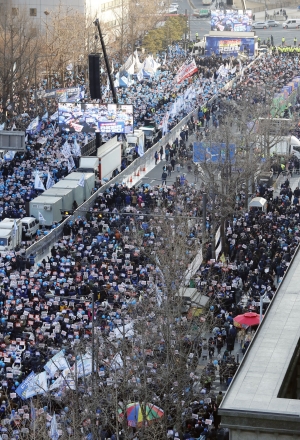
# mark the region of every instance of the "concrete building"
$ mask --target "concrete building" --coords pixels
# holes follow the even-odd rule
[[[219,410],[222,420],[222,426],[230,428],[230,440],[293,440],[300,439],[300,280],[300,253],[299,248],[288,269],[280,286],[269,307],[261,325],[257,331],[225,396]]]
[[[101,21],[111,27],[117,26],[117,21],[116,17],[120,16],[122,3],[124,4],[124,0],[114,0],[110,1],[104,0],[10,0],[0,0],[0,6],[4,5],[12,8],[12,12],[17,15],[20,10],[32,18],[38,28],[42,29],[51,15],[51,12],[60,9],[67,10],[84,14],[88,18],[94,19],[98,17]],[[7,6],[10,1],[11,6]]]

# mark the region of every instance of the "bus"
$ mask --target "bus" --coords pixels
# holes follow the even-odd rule
[[[212,4],[212,0],[202,0],[202,2],[203,6],[207,6]]]

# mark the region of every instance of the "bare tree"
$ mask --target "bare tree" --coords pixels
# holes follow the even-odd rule
[[[26,98],[28,91],[34,79],[34,69],[36,56],[40,48],[38,32],[32,21],[22,10],[22,8],[10,8],[2,5],[0,20],[0,81],[3,116],[9,109],[7,104],[14,102],[14,95],[18,95],[20,107],[18,111],[22,112],[23,98]]]
[[[128,243],[128,253],[125,257],[125,265],[137,267],[141,264],[148,267],[148,276],[141,275],[138,281],[138,289],[131,289],[124,278],[123,288],[128,297],[127,306],[117,308],[103,303],[95,309],[94,328],[90,328],[89,338],[82,338],[86,331],[83,326],[80,331],[81,338],[64,346],[72,369],[59,382],[58,391],[47,392],[33,403],[38,409],[46,405],[51,412],[57,411],[63,418],[59,420],[62,440],[71,438],[81,440],[83,435],[91,434],[98,439],[103,428],[111,435],[115,432],[118,439],[121,431],[123,439],[131,439],[134,430],[144,439],[165,438],[168,428],[175,425],[178,432],[182,432],[183,428],[192,415],[192,402],[199,399],[200,388],[205,386],[205,379],[198,368],[206,335],[215,325],[215,319],[210,309],[213,301],[208,298],[209,286],[200,284],[191,290],[185,279],[186,272],[200,249],[200,237],[196,232],[200,219],[191,215],[189,204],[180,192],[174,196],[172,207],[162,199],[162,205],[151,218],[128,215],[131,223],[130,230],[122,239]],[[87,353],[93,361],[91,374],[84,375],[79,364]],[[129,416],[129,404],[139,405],[141,412],[141,419],[137,421]],[[44,426],[46,422],[42,413],[35,423],[36,432]],[[31,424],[29,428],[30,438],[34,438]],[[129,252],[131,248],[133,242],[134,252]],[[193,309],[190,301],[195,301]]]

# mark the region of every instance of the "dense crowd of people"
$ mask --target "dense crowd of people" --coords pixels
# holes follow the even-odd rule
[[[130,379],[141,382],[143,373],[137,359],[141,354],[141,337],[138,319],[146,302],[148,306],[145,322],[152,329],[157,308],[166,300],[166,281],[160,265],[164,249],[169,249],[169,237],[165,237],[164,222],[172,223],[177,214],[187,220],[177,232],[184,240],[184,272],[202,243],[201,225],[196,219],[201,216],[203,188],[199,189],[186,179],[178,179],[174,184],[127,188],[123,185],[114,185],[98,196],[92,209],[86,215],[69,221],[65,226],[62,238],[53,245],[49,256],[40,261],[25,258],[23,250],[2,254],[0,265],[0,351],[1,435],[4,440],[17,439],[22,429],[31,428],[32,412],[16,391],[32,371],[43,379],[39,386],[31,384],[29,388],[34,389],[32,406],[47,404],[49,394],[53,400],[49,408],[45,406],[43,412],[48,414],[48,427],[55,409],[62,430],[72,434],[71,411],[62,403],[69,384],[61,372],[74,373],[80,361],[76,354],[82,341],[88,357],[87,365],[91,364],[92,335],[94,330],[101,348],[96,368],[102,396],[109,396],[108,385],[114,371],[118,371],[117,382],[125,371],[123,349],[131,363]],[[168,408],[168,438],[220,438],[218,407],[222,399],[211,391],[211,384],[218,371],[221,383],[229,384],[237,368],[237,362],[230,356],[239,335],[234,326],[234,317],[248,310],[258,311],[256,305],[262,294],[266,304],[272,299],[297,247],[299,239],[299,189],[291,190],[287,179],[282,186],[280,196],[273,198],[272,190],[262,185],[257,186],[257,194],[268,199],[267,211],[252,210],[245,212],[236,207],[233,218],[227,225],[225,250],[214,259],[211,242],[207,243],[205,257],[191,282],[209,301],[208,311],[212,324],[209,341],[194,339],[189,322],[185,314],[173,318],[171,325],[177,335],[175,343],[180,345],[183,337],[189,377],[184,392],[184,414],[182,426],[174,426],[176,408],[167,401],[158,378],[166,367],[167,342],[157,335],[148,349],[147,380],[142,384],[158,407]],[[54,125],[48,121],[41,133],[29,137],[27,151],[2,164],[0,186],[2,201],[2,217],[22,217],[26,210],[26,203],[37,195],[34,185],[34,171],[38,170],[45,181],[49,171],[56,182],[68,173],[68,164],[62,160],[61,147],[66,140],[72,145],[74,137],[57,133]],[[132,99],[140,114],[140,123],[145,118],[154,118],[158,123],[180,93],[191,85],[188,80],[174,92],[173,82],[177,60],[170,72],[164,71],[157,77],[132,86],[119,98],[126,100]],[[245,70],[243,79],[233,91],[224,92],[222,99],[238,99],[240,88],[251,83],[263,87],[273,75],[275,90],[280,90],[295,74],[294,60],[275,56],[261,59]],[[221,60],[212,59],[205,64],[200,60],[201,75],[194,81],[196,95],[195,102],[202,106],[233,75],[229,71],[234,66],[227,66],[226,74],[218,81]],[[172,145],[167,145],[157,160],[172,177],[178,163],[182,169],[190,158],[187,140],[182,138]],[[98,423],[98,437],[116,439],[115,415],[110,414],[106,424]],[[80,377],[80,409],[83,413],[92,392],[90,388],[83,389],[85,374]],[[93,439],[91,424],[87,413],[81,427],[83,438]],[[46,369],[47,363],[63,349],[63,368],[57,366]],[[207,351],[209,361],[201,377],[197,374],[197,362]],[[203,121],[218,111],[212,107],[199,114]],[[186,113],[183,107],[168,123],[173,124]],[[125,391],[118,395],[118,406],[128,402]],[[244,335],[241,341],[244,353],[249,343],[249,335]],[[111,410],[113,404],[99,401],[99,415],[106,405]],[[241,305],[241,296],[246,293],[249,298],[247,305]],[[178,288],[182,278],[181,272],[174,281],[174,288]],[[132,426],[132,438],[138,438],[137,426]],[[192,323],[196,332],[201,323],[193,318]],[[197,121],[191,120],[189,126],[193,131]],[[39,144],[39,137],[48,138],[43,145]],[[120,427],[120,440],[125,435]],[[175,404],[178,397],[174,391]]]

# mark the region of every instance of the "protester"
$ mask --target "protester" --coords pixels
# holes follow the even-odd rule
[[[171,185],[145,185],[129,188],[121,184],[112,185],[109,189],[98,195],[93,206],[84,218],[79,216],[65,225],[63,235],[50,249],[50,254],[41,261],[36,262],[34,253],[27,261],[23,249],[2,255],[0,266],[0,334],[1,350],[0,379],[6,398],[0,409],[0,420],[15,419],[11,409],[24,406],[16,389],[30,373],[43,373],[45,366],[63,348],[62,359],[75,369],[75,351],[78,341],[85,341],[87,346],[91,340],[92,321],[103,339],[112,334],[117,335],[120,323],[132,325],[137,315],[138,304],[153,294],[153,281],[157,275],[157,268],[136,242],[137,231],[142,239],[143,247],[151,250],[165,239],[155,216],[159,212],[169,218],[179,213],[192,217],[201,217],[202,192],[183,173],[176,180],[172,172],[181,171],[188,165],[192,150],[188,142],[189,126],[179,134],[179,139],[167,148],[171,162],[170,176],[165,172],[164,184],[169,176]],[[229,385],[238,363],[229,355],[237,335],[232,325],[235,316],[246,310],[258,311],[256,304],[261,295],[271,300],[299,242],[299,203],[291,204],[289,181],[282,185],[280,196],[273,199],[272,189],[257,186],[257,195],[264,195],[268,200],[267,213],[253,210],[245,212],[243,196],[237,205],[232,221],[226,225],[226,246],[229,261],[221,253],[213,259],[211,242],[207,243],[206,256],[192,280],[197,290],[205,295],[214,303],[210,312],[216,323],[210,343],[210,356],[220,355],[207,365],[200,384],[199,400],[188,405],[197,418],[184,418],[185,435],[208,437],[212,432],[205,423],[206,419],[214,420],[215,430],[220,425],[217,410],[221,400],[210,392],[218,363],[220,367],[220,378]],[[16,155],[9,164],[2,166],[3,216],[24,216],[24,201],[32,200],[37,194],[34,188],[34,169],[41,173],[41,178],[46,185],[48,172],[56,181],[68,173],[68,161],[62,161],[61,148],[66,142],[74,146],[73,135],[58,135],[52,124],[47,124],[40,134],[48,139],[42,149],[38,148],[38,135],[30,136],[29,147],[23,157]],[[206,103],[232,74],[228,73],[233,67],[216,63],[210,71],[204,70],[195,82],[202,95],[192,98],[201,108],[199,118],[212,118],[218,109]],[[276,87],[282,87],[283,81],[288,81],[292,74],[291,62],[275,57],[264,60],[245,71],[245,81],[257,82],[276,72]],[[153,116],[158,123],[165,114],[159,95],[152,99],[153,92],[159,83],[155,78],[150,86],[148,81],[132,88],[139,110],[143,109],[138,122]],[[60,398],[64,387],[51,363],[43,378],[45,387],[50,390],[54,398]],[[190,222],[185,231],[188,243],[198,241],[199,246],[202,231],[198,223]],[[170,99],[169,110],[177,95],[171,97],[174,73],[159,77],[167,79],[167,86],[162,89]],[[68,419],[68,408],[59,408],[57,417],[59,422]],[[183,107],[168,123],[168,129],[188,110]],[[238,90],[223,93],[225,99],[237,98]],[[242,292],[249,297],[245,308],[239,300]],[[13,205],[9,205],[16,187],[20,194]],[[174,438],[178,427],[170,426],[169,438]],[[248,335],[243,340],[243,351],[247,351]],[[107,372],[104,366],[99,366],[99,371],[106,378]],[[117,435],[101,426],[102,434]],[[152,378],[162,366],[153,366]],[[108,356],[107,365],[112,368],[114,360]],[[145,101],[139,98],[141,90],[146,92]],[[90,432],[86,425],[83,429],[87,439]],[[197,379],[191,376],[191,386],[195,386]],[[273,60],[270,72],[267,60]],[[159,154],[156,150],[155,162],[159,161]],[[294,193],[295,199],[300,194],[297,188]],[[203,401],[210,395],[211,403]],[[208,233],[211,219],[208,214]],[[191,85],[186,80],[184,88]],[[283,76],[279,67],[284,67]],[[154,111],[150,113],[150,103]]]

